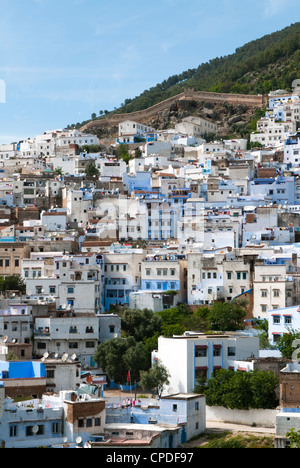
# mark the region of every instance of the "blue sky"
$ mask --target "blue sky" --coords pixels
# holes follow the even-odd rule
[[[92,112],[117,107],[127,98],[132,98],[174,74],[193,68],[211,59],[233,53],[235,49],[250,41],[284,28],[299,20],[299,0],[185,0],[151,0],[62,0],[0,0],[0,144],[32,137],[47,130],[61,128],[90,118]],[[4,82],[6,86],[4,103],[3,95]]]

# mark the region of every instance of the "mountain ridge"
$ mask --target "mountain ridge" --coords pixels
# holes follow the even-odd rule
[[[174,75],[132,99],[125,99],[123,105],[111,112],[105,111],[105,116],[83,122],[74,126],[78,128],[96,128],[105,125],[102,121],[107,121],[117,114],[128,114],[147,109],[169,98],[175,98],[189,88],[199,91],[204,91],[233,94],[248,94],[252,95],[267,94],[272,90],[281,88],[289,90],[293,81],[300,77],[300,21],[279,31],[264,36],[248,43],[236,49],[234,53],[226,56],[213,59],[200,65],[196,68],[185,71],[178,75]]]

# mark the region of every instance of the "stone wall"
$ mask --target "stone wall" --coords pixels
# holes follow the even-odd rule
[[[276,417],[280,410],[267,410],[259,409],[239,410],[235,410],[229,409],[222,407],[212,407],[206,406],[206,421],[215,422],[219,422],[237,424],[243,425],[250,426],[254,425],[262,427],[275,428],[276,424]]]
[[[266,103],[268,96],[264,95],[248,95],[240,94],[218,93],[205,92],[203,91],[196,92],[192,89],[185,89],[183,93],[171,97],[147,109],[142,110],[130,113],[116,114],[111,117],[92,121],[85,125],[79,130],[84,131],[89,131],[89,129],[93,128],[117,125],[121,122],[127,120],[137,121],[142,123],[155,116],[161,112],[169,108],[173,104],[178,101],[185,100],[205,101],[215,103],[222,103],[226,102],[235,105],[245,105],[251,107],[263,108]]]

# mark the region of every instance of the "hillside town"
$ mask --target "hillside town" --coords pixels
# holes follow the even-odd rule
[[[300,364],[295,360],[284,360],[277,347],[280,337],[300,328],[300,90],[296,88],[290,93],[279,89],[269,94],[265,115],[257,120],[257,126],[248,139],[218,139],[218,124],[210,119],[190,115],[171,128],[159,130],[141,121],[129,120],[120,122],[114,143],[106,148],[96,135],[73,128],[49,130],[32,138],[0,147],[0,277],[10,285],[2,289],[0,304],[0,443],[7,448],[47,447],[122,448],[178,448],[205,432],[207,422],[212,415],[206,404],[204,395],[195,391],[199,377],[210,379],[218,369],[249,372],[255,369],[275,370],[280,378],[279,405],[269,418],[269,427],[274,428],[275,446],[280,449],[288,444],[286,433],[293,428],[300,429]],[[151,352],[151,363],[160,362],[170,373],[159,399],[141,395],[144,391],[128,379],[123,386],[114,386],[105,369],[100,368],[95,357],[98,345],[123,337],[120,310],[161,312],[184,305],[193,311],[216,303],[245,303],[244,327],[240,330],[208,333],[193,329],[171,336],[159,336],[157,349]],[[268,345],[261,349],[257,326],[259,322],[268,324]]]

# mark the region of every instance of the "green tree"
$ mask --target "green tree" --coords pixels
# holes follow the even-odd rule
[[[122,330],[126,336],[133,336],[136,341],[143,341],[144,339],[152,337],[156,333],[160,331],[161,325],[161,317],[148,309],[138,310],[126,309],[122,311],[121,310],[120,314],[122,321]]]
[[[151,364],[151,354],[149,354],[145,348],[144,344],[141,342],[137,342],[134,346],[130,347],[126,352],[123,358],[125,367],[130,370],[131,374],[132,381],[139,381],[141,372],[146,371],[150,368]]]
[[[135,151],[135,158],[141,158],[142,156],[142,152],[140,148],[137,148]]]
[[[159,399],[161,397],[162,393],[165,386],[169,384],[170,375],[168,371],[163,364],[159,361],[154,364],[154,366],[147,372],[141,372],[141,378],[140,383],[144,391],[151,390],[156,390]]]
[[[81,147],[81,151],[83,152],[90,153],[99,153],[101,150],[101,146],[96,144],[88,145],[86,144]]]
[[[131,158],[131,157],[129,153],[128,145],[122,143],[117,147],[116,154],[118,159],[123,159],[128,165],[128,163]]]
[[[1,292],[8,291],[18,291],[24,294],[26,291],[26,285],[24,281],[20,276],[16,275],[11,275],[13,276],[1,277],[0,278],[0,290]]]
[[[110,380],[114,380],[116,383],[123,384],[126,382],[127,376],[129,369],[132,373],[132,378],[139,381],[139,374],[141,370],[148,370],[151,364],[150,356],[145,349],[143,343],[137,343],[135,339],[131,336],[127,338],[117,338],[113,340],[109,340],[104,343],[100,343],[94,356],[94,360],[107,374]]]
[[[161,331],[162,335],[167,336],[171,336],[175,334],[178,335],[183,334],[187,329],[185,325],[185,321],[187,317],[192,316],[192,311],[188,307],[188,306],[184,304],[180,304],[178,307],[174,307],[160,312],[158,314],[161,318],[162,322],[161,323]]]
[[[195,393],[204,393],[206,397],[206,402],[208,406],[221,406],[232,409],[246,410],[250,408],[274,409],[278,404],[278,400],[276,396],[276,388],[279,383],[279,378],[273,372],[262,371],[256,370],[247,372],[219,369],[212,378],[208,379],[205,383],[201,383],[195,387]]]
[[[289,439],[291,448],[300,448],[300,430],[296,431],[295,428],[292,428],[291,430],[287,432],[286,437]]]
[[[88,177],[99,176],[99,171],[95,166],[93,163],[89,163],[86,168],[86,176]]]
[[[288,328],[286,333],[283,334],[277,342],[277,347],[278,349],[281,353],[282,357],[289,359],[291,359],[294,352],[297,348],[298,347],[293,346],[294,339],[295,340],[300,339],[300,331],[297,331],[291,328]]]
[[[220,302],[216,302],[210,307],[204,307],[198,311],[198,315],[204,319],[207,323],[211,331],[236,331],[242,329],[244,326],[244,320],[246,316],[246,311],[243,303],[239,302],[228,302],[224,303]]]
[[[54,170],[54,174],[57,175],[61,176],[63,175],[63,171],[61,167],[59,167]]]

